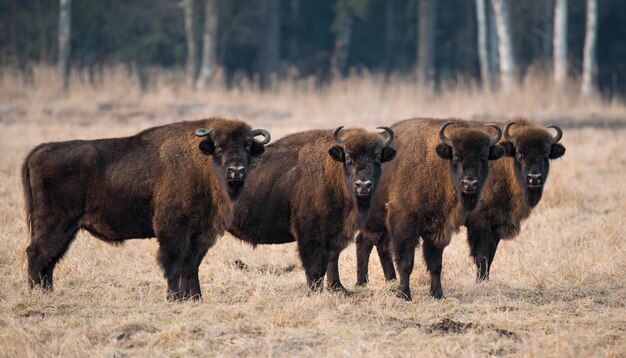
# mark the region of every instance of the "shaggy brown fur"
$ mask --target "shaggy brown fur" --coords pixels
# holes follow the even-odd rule
[[[447,121],[431,119],[413,119],[397,123],[392,128],[397,134],[397,140],[393,144],[399,151],[398,158],[384,167],[379,189],[374,198],[371,216],[366,225],[366,231],[357,237],[358,284],[364,284],[367,279],[367,263],[372,247],[376,244],[384,264],[385,276],[390,279],[395,277],[386,245],[391,244],[395,255],[397,267],[400,273],[400,285],[399,296],[411,300],[409,278],[413,269],[415,250],[419,236],[423,238],[424,258],[431,276],[431,294],[438,298],[443,296],[440,279],[442,251],[449,243],[452,234],[458,230],[476,204],[489,171],[489,160],[499,159],[504,152],[496,145],[490,145],[490,138],[485,126],[457,120],[455,126],[449,128],[448,136],[451,140],[452,147],[442,143],[438,135],[439,128]],[[465,190],[462,186],[463,179],[477,182],[475,190]]]
[[[395,152],[391,147],[383,147],[384,137],[357,128],[340,132],[344,143],[338,145],[333,138],[330,130],[315,130],[290,135],[268,146],[265,154],[259,159],[258,164],[234,209],[235,215],[229,231],[239,238],[253,244],[278,244],[297,241],[299,253],[305,270],[308,286],[313,289],[321,289],[329,260],[334,264],[328,266],[328,283],[331,288],[345,290],[341,284],[336,264],[339,254],[351,240],[355,232],[362,227],[368,215],[371,194],[375,190],[380,174],[380,163],[393,159]],[[357,195],[355,185],[358,180],[370,180],[373,185],[367,195]]]
[[[488,279],[491,266],[493,262],[499,241],[503,239],[511,239],[518,235],[522,221],[529,216],[532,210],[540,201],[545,183],[549,172],[549,160],[558,158],[564,154],[565,148],[562,144],[558,143],[551,144],[553,136],[548,129],[523,119],[515,119],[516,125],[511,127],[510,132],[514,137],[513,141],[503,140],[500,145],[505,149],[506,158],[491,164],[491,174],[487,181],[484,192],[476,208],[468,217],[465,224],[468,230],[468,238],[471,254],[477,267],[477,281]],[[528,175],[533,174],[541,178],[540,184],[535,186],[529,185],[529,179]]]
[[[232,166],[247,167],[251,157],[263,153],[263,145],[253,140],[250,127],[243,122],[213,118],[204,120],[177,123],[149,129],[130,137],[84,141],[80,140],[43,144],[33,149],[24,162],[22,172],[28,225],[31,232],[31,242],[27,249],[29,285],[39,285],[48,290],[52,289],[54,267],[68,249],[79,229],[85,229],[100,239],[112,243],[120,243],[126,239],[157,237],[160,246],[158,257],[168,283],[168,299],[177,299],[189,297],[199,298],[201,294],[198,278],[198,267],[206,252],[226,229],[231,217],[231,200],[236,198],[244,179],[237,181],[228,176]],[[193,133],[198,127],[213,128],[209,137],[199,138]]]

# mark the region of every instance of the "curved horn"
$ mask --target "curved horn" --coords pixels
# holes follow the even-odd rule
[[[439,136],[442,142],[450,146],[452,146],[451,140],[445,135],[445,131],[448,126],[456,123],[453,121],[448,121],[441,126],[439,132]]]
[[[546,128],[552,128],[556,130],[557,132],[556,136],[553,137],[552,140],[551,144],[555,144],[559,142],[562,137],[563,133],[562,129],[559,126],[555,125],[551,125]]]
[[[339,126],[333,130],[332,135],[335,141],[340,144],[344,144],[345,142],[345,141],[340,139],[339,136],[339,132],[345,127],[343,126]]]
[[[195,135],[199,137],[205,137],[209,135],[213,132],[213,130],[212,128],[208,130],[204,128],[199,128],[195,130]]]
[[[264,145],[270,142],[271,138],[270,134],[267,130],[263,129],[254,129],[250,132],[253,138],[257,136],[261,135],[264,137],[263,141],[259,141],[255,139],[253,140],[257,143]]]
[[[393,140],[394,138],[394,134],[393,130],[389,127],[385,126],[380,126],[375,128],[380,129],[381,129],[385,131],[388,135],[386,139],[383,143],[383,148],[385,148],[389,146]]]
[[[490,146],[492,146],[498,143],[502,137],[502,130],[498,125],[494,124],[488,124],[485,126],[491,127],[497,130],[497,134],[496,136],[491,138],[490,142]]]
[[[506,140],[513,141],[514,139],[514,135],[510,134],[509,130],[512,125],[516,124],[516,122],[512,121],[511,121],[507,123],[506,124],[504,128],[504,132],[503,134]]]

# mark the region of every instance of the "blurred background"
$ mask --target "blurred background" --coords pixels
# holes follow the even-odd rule
[[[539,117],[563,115],[605,116],[604,108],[619,106],[626,90],[626,1],[615,0],[283,0],[0,0],[0,61],[1,117],[21,103],[23,115],[36,103],[89,94],[103,111],[118,109],[124,101],[160,92],[160,99],[187,97],[189,104],[176,113],[242,115],[252,112],[212,106],[211,94],[253,91],[255,96],[270,92],[286,100],[295,94],[360,93],[379,105],[399,91],[406,96],[404,104],[366,114],[396,118],[415,115],[497,116],[519,114]],[[292,111],[284,105],[277,117],[292,117]],[[441,98],[443,107],[430,103]],[[625,112],[615,111],[609,117],[619,116]],[[291,108],[304,105],[291,101]],[[466,101],[457,101],[467,93]],[[26,96],[32,101],[20,102]],[[495,109],[492,102],[501,102]],[[377,93],[386,92],[382,99]]]

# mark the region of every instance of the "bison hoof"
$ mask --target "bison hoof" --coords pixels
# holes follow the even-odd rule
[[[366,280],[357,280],[356,285],[357,286],[358,286],[362,287],[367,286],[368,281]]]
[[[329,286],[329,291],[340,293],[346,296],[350,296],[352,293],[343,286],[340,282],[335,282],[337,283],[329,283],[328,288]]]
[[[404,300],[408,301],[412,301],[412,297],[410,292],[411,291],[407,289],[405,290],[400,287],[397,288],[392,290],[395,294],[395,296]]]
[[[442,291],[438,290],[440,291],[430,291],[430,294],[433,298],[437,299],[441,299],[445,297],[444,296],[443,291]]]

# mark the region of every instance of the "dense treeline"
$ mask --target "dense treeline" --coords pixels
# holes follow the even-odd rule
[[[387,73],[393,72],[408,73],[417,67],[420,42],[427,41],[428,36],[420,36],[418,31],[432,31],[432,50],[424,47],[432,56],[434,81],[441,82],[459,75],[481,79],[477,39],[476,0],[431,0],[436,6],[429,8],[422,5],[423,0],[214,0],[217,24],[215,61],[231,78],[233,74],[267,77],[269,72],[282,76],[292,72],[302,76],[314,75],[324,79],[335,74],[344,74],[352,68]],[[156,66],[185,68],[188,51],[184,2],[177,0],[72,0],[70,67],[96,71],[103,66],[116,63],[126,63],[139,67]],[[59,0],[0,0],[0,60],[2,65],[20,66],[25,71],[32,62],[56,63],[58,58]],[[529,0],[525,1],[508,1],[509,19],[515,71],[522,75],[535,66],[552,69],[554,25],[554,0]],[[626,93],[626,2],[622,0],[597,0],[597,81],[603,94]],[[568,73],[578,78],[582,69],[586,19],[586,0],[569,0],[567,12],[567,45]],[[206,0],[191,0],[193,40],[197,47],[194,62],[199,73],[201,64],[204,23],[208,13],[205,9]],[[489,70],[495,74],[498,70],[494,14],[491,2],[486,0],[486,18],[488,32]],[[429,25],[420,27],[420,21],[429,21]]]

